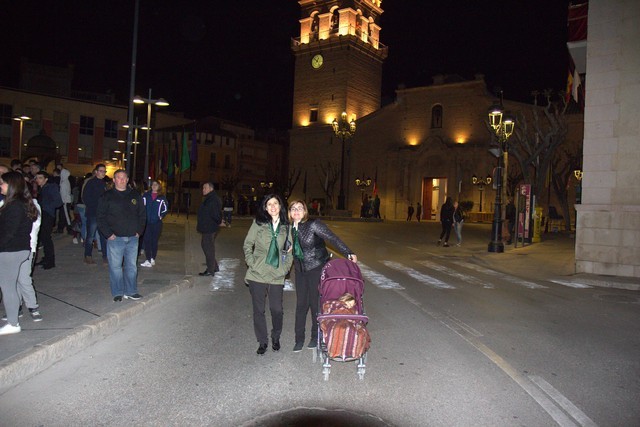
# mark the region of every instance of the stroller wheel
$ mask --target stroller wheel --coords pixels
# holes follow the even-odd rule
[[[330,372],[330,368],[326,367],[323,370],[323,375],[324,381],[328,381]]]

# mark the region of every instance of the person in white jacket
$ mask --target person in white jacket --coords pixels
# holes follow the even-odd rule
[[[58,210],[57,233],[62,233],[65,228],[71,233],[72,221],[70,209],[73,200],[72,196],[70,180],[69,181],[70,171],[63,167],[62,163],[60,163],[55,166],[60,172],[60,185],[59,183],[60,193],[63,204]]]

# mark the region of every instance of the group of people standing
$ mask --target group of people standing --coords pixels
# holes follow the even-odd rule
[[[257,355],[264,355],[269,347],[269,337],[265,313],[267,299],[272,320],[271,339],[272,351],[279,351],[281,347],[280,341],[283,325],[283,294],[285,278],[293,264],[295,271],[296,303],[294,352],[302,351],[304,343],[307,317],[310,311],[312,319],[308,348],[317,348],[318,330],[316,317],[319,300],[318,286],[322,269],[330,258],[325,242],[329,242],[346,257],[357,263],[357,256],[320,220],[310,218],[306,203],[301,200],[292,201],[287,208],[279,195],[269,194],[263,197],[243,244],[243,249],[248,270],[245,276],[245,283],[249,288],[252,299],[254,333],[259,344]]]
[[[168,211],[168,204],[158,181],[152,181],[149,190],[142,195],[130,184],[127,170],[120,169],[115,172],[112,181],[106,179],[106,165],[98,164],[84,180],[72,189],[69,171],[58,163],[51,176],[36,164],[28,164],[29,173],[25,175],[19,161],[11,161],[18,166],[14,171],[0,164],[0,268],[4,272],[0,277],[6,324],[0,330],[0,335],[21,332],[19,320],[24,302],[34,322],[42,320],[33,285],[32,276],[34,266],[39,265],[46,269],[55,268],[55,255],[52,233],[68,231],[73,234],[74,244],[84,240],[84,262],[88,265],[95,265],[92,255],[95,240],[102,253],[103,263],[108,265],[111,293],[115,303],[126,299],[136,300],[142,298],[137,289],[137,261],[141,246],[140,237],[144,236],[143,246],[146,259],[140,266],[151,267],[155,265],[163,219]],[[43,248],[42,260],[35,262],[39,246]],[[58,224],[55,228],[56,212],[58,212]]]

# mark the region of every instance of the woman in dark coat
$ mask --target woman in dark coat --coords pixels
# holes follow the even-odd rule
[[[307,348],[317,348],[318,326],[316,316],[318,312],[319,296],[318,287],[322,270],[325,264],[329,261],[330,257],[325,245],[325,239],[344,256],[357,263],[357,257],[322,221],[315,219],[309,219],[307,207],[304,201],[297,200],[289,203],[289,218],[292,225],[293,257],[295,270],[296,304],[295,333],[295,345],[293,351],[298,352],[302,350],[305,338],[305,329],[307,316],[310,310],[312,317],[311,338]]]
[[[445,247],[449,246],[448,242],[453,222],[454,207],[453,202],[451,197],[447,197],[445,203],[441,208],[440,217],[442,227],[442,231],[437,244],[439,245],[441,244]],[[444,243],[441,242],[444,236]]]
[[[1,192],[5,196],[4,203],[0,209],[0,272],[0,288],[2,292],[4,305],[8,323],[0,327],[0,335],[17,333],[21,331],[18,319],[21,302],[17,287],[20,268],[23,263],[29,262],[32,225],[39,215],[37,209],[33,201],[29,190],[22,175],[17,172],[7,172],[1,176],[0,183]]]

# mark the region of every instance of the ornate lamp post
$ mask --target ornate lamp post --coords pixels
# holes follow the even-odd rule
[[[145,153],[144,176],[144,180],[147,181],[149,180],[149,144],[151,128],[150,126],[151,122],[151,105],[162,106],[167,106],[170,104],[162,98],[156,99],[152,99],[152,91],[150,88],[149,90],[148,98],[143,98],[139,96],[135,96],[133,99],[133,103],[138,104],[147,104],[147,125],[146,146]]]
[[[507,161],[508,150],[507,143],[514,130],[515,125],[515,121],[513,117],[504,113],[501,100],[501,104],[492,106],[489,112],[489,122],[498,140],[500,152],[498,159],[498,166],[496,170],[496,192],[494,216],[492,226],[491,240],[488,246],[488,251],[500,253],[504,251],[504,244],[502,240],[502,198],[503,176],[503,166]]]
[[[267,191],[273,187],[274,183],[270,181],[268,182],[262,181],[261,180],[260,185],[263,190],[263,193],[267,194],[266,193]]]
[[[354,119],[347,121],[347,112],[342,112],[340,122],[338,119],[334,118],[332,125],[335,135],[341,138],[342,142],[341,151],[340,187],[340,190],[338,198],[338,210],[345,210],[344,177],[344,164],[345,140],[352,137],[356,131],[356,123]]]
[[[23,132],[23,128],[24,122],[31,119],[30,117],[25,115],[20,115],[22,116],[17,116],[12,119],[19,122],[19,136],[18,143],[19,147],[18,154],[18,159],[22,160],[21,155],[23,143],[22,140]]]
[[[480,193],[479,212],[483,212],[483,198],[484,186],[487,185],[491,184],[492,180],[492,177],[488,174],[486,178],[478,178],[474,175],[472,178],[472,183],[477,186],[478,186],[478,190]]]

